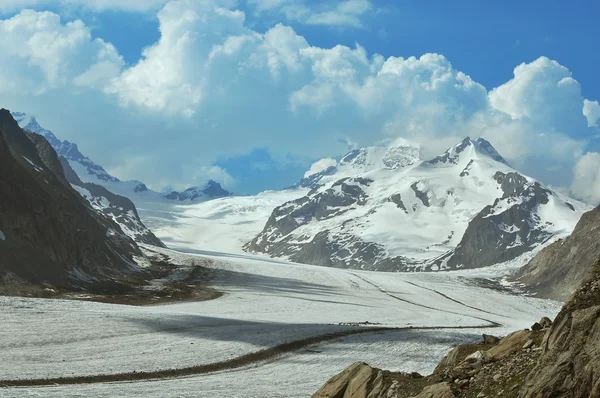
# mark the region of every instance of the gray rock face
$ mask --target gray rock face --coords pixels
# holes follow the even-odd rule
[[[537,210],[540,205],[547,204],[552,192],[537,183],[529,184],[523,176],[517,173],[505,173],[497,172],[494,176],[504,194],[492,204],[487,206],[470,221],[461,241],[454,251],[436,261],[436,265],[443,262],[451,268],[475,268],[487,266],[513,259],[531,250],[550,239],[553,235],[541,228],[540,221]]]
[[[92,210],[78,193],[67,184],[64,175],[59,175],[61,166],[56,153],[52,153],[50,145],[40,140],[36,145],[28,138],[8,111],[3,109],[0,113],[0,208],[0,228],[3,237],[0,241],[0,274],[12,273],[25,280],[34,283],[48,282],[57,285],[70,286],[94,283],[137,272],[138,268],[134,258],[144,256],[134,241],[125,235],[117,224],[103,215]]]
[[[443,154],[427,162],[427,163],[431,165],[444,164],[442,163],[458,164],[461,153],[471,145],[474,145],[479,152],[484,154],[501,163],[508,164],[504,158],[499,154],[489,141],[482,138],[479,138],[475,140],[471,140],[470,137],[466,137],[459,145],[449,149]]]
[[[307,236],[306,241],[298,242],[286,237],[289,233],[314,220],[326,220],[340,215],[349,210],[350,207],[364,205],[367,196],[363,189],[373,181],[365,178],[345,178],[336,182],[328,189],[323,192],[313,190],[306,196],[278,207],[274,210],[263,231],[245,246],[246,250],[257,252],[267,252],[277,256],[287,256],[293,261],[338,267],[357,266],[367,259],[371,261],[384,253],[377,245],[354,240],[348,248],[348,243],[338,239],[332,242],[327,231],[320,232],[313,236]],[[344,257],[351,252],[357,253],[355,257],[344,261],[336,261],[337,257]]]
[[[589,274],[589,269],[587,265],[593,263],[600,253],[600,206],[583,215],[570,236],[555,242],[543,249],[525,266],[519,272],[516,279],[527,287],[530,291],[535,293],[540,297],[566,301]]]
[[[114,194],[102,186],[91,183],[83,183],[65,158],[57,155],[48,141],[41,135],[25,131],[26,136],[33,142],[44,165],[50,169],[62,183],[69,187],[73,185],[91,205],[93,209],[102,213],[117,223],[126,234],[137,242],[162,247],[166,247],[141,221],[134,204],[126,197]]]

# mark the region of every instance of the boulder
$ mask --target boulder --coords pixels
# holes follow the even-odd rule
[[[318,391],[313,396],[313,398],[376,398],[381,396],[384,392],[383,379],[383,373],[380,369],[375,369],[364,363],[354,363],[337,375],[333,377]]]
[[[522,348],[529,339],[530,341],[531,332],[527,330],[519,330],[521,331],[514,332],[501,339],[499,343],[495,346],[491,348],[487,351],[491,356],[494,360],[501,359],[510,355],[522,349]]]
[[[548,317],[544,317],[538,322],[542,327],[544,329],[546,329],[551,327],[553,322]]]
[[[441,383],[435,384],[427,387],[422,390],[422,392],[411,398],[456,398],[451,388],[450,384],[446,382]]]
[[[483,340],[484,344],[497,344],[500,340],[498,337],[491,335],[483,334]]]
[[[535,332],[542,330],[544,328],[537,322],[535,323],[531,326],[531,330]]]
[[[479,364],[483,364],[488,363],[492,360],[492,356],[486,351],[479,350],[465,358],[464,362],[472,366]]]
[[[534,340],[531,339],[529,340],[523,345],[523,349],[527,349],[532,348],[535,344]]]

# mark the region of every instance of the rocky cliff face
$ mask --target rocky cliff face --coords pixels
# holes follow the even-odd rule
[[[555,320],[553,327],[546,335],[542,344],[543,352],[536,366],[527,377],[519,397],[524,398],[564,397],[581,398],[600,398],[600,262],[596,261],[590,272],[590,278],[575,293],[563,308]]]
[[[525,266],[518,273],[516,280],[526,285],[528,289],[540,297],[566,301],[577,288],[585,280],[589,273],[588,264],[592,264],[600,253],[600,207],[584,213],[570,236],[555,242],[542,250]]]
[[[523,176],[515,172],[504,173],[498,172],[493,176],[503,193],[494,203],[483,208],[470,222],[460,242],[455,249],[435,262],[435,264],[444,264],[450,268],[474,268],[487,266],[511,260],[533,250],[551,239],[555,235],[543,227],[538,209],[549,204],[550,200],[554,200],[554,193],[537,182],[530,182]],[[568,202],[564,202],[565,206],[573,211],[570,207]]]
[[[58,158],[48,143],[40,140],[33,144],[7,110],[1,109],[0,114],[0,211],[0,274],[4,277],[8,272],[30,282],[69,286],[87,284],[113,278],[124,274],[135,273],[138,269],[136,258],[144,257],[135,242],[125,235],[116,223],[91,209],[79,194],[70,187],[61,171],[62,167]]]
[[[79,163],[87,172],[87,174],[95,176],[99,180],[110,182],[119,182],[119,179],[111,175],[99,165],[95,163],[90,159],[82,154],[79,150],[76,144],[58,139],[51,131],[44,128],[37,122],[36,118],[28,115],[22,112],[15,112],[11,114],[13,117],[25,131],[32,132],[45,138],[58,155],[70,161]]]

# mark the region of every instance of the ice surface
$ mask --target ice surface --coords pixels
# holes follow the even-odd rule
[[[136,307],[76,301],[2,297],[0,318],[3,334],[0,344],[1,379],[36,378],[99,374],[176,368],[218,362],[285,342],[354,327],[337,324],[368,321],[391,327],[421,326],[436,327],[474,326],[473,329],[453,330],[386,332],[341,338],[245,368],[201,376],[163,381],[0,390],[0,396],[107,396],[179,397],[184,396],[239,397],[307,397],[330,377],[354,361],[365,360],[377,366],[398,370],[431,371],[437,362],[455,342],[475,340],[483,332],[499,334],[526,327],[544,315],[553,316],[558,312],[561,303],[507,294],[474,286],[461,277],[448,274],[398,274],[352,271],[296,264],[235,254],[210,255],[216,262],[211,266],[216,273],[215,287],[226,293],[217,300],[145,307]],[[190,255],[165,251],[180,263],[192,261]],[[502,324],[497,328],[485,328],[491,322]]]

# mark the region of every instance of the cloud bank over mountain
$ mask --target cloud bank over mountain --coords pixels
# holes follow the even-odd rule
[[[580,84],[565,65],[544,57],[516,66],[511,79],[496,88],[484,87],[465,72],[457,70],[444,55],[431,53],[406,58],[374,54],[359,44],[326,48],[314,46],[290,26],[279,22],[264,32],[255,30],[247,21],[246,14],[231,2],[181,0],[165,2],[121,2],[121,9],[146,11],[158,8],[160,39],[144,49],[138,62],[128,65],[112,44],[93,34],[92,28],[81,21],[62,18],[57,13],[26,10],[0,21],[0,97],[3,106],[35,114],[43,125],[78,144],[90,155],[124,178],[136,178],[151,182],[155,188],[183,183],[197,177],[198,170],[210,170],[213,175],[227,176],[227,171],[214,169],[217,159],[242,155],[255,148],[266,148],[277,159],[292,159],[309,167],[317,159],[341,155],[348,149],[347,141],[363,147],[384,138],[403,137],[420,143],[425,156],[436,154],[466,135],[487,138],[517,168],[554,186],[573,189],[574,194],[592,201],[600,200],[596,179],[588,177],[598,170],[595,159],[600,148],[597,141],[600,107],[595,99],[584,99]],[[340,25],[360,29],[362,15],[374,10],[369,1],[341,1],[328,8],[308,8],[293,14],[289,7],[300,3],[278,0],[254,5],[254,11],[279,15],[282,21],[298,20],[308,24],[337,17]],[[22,6],[35,6],[44,2],[22,1]],[[117,7],[108,0],[98,3],[110,7]]]

